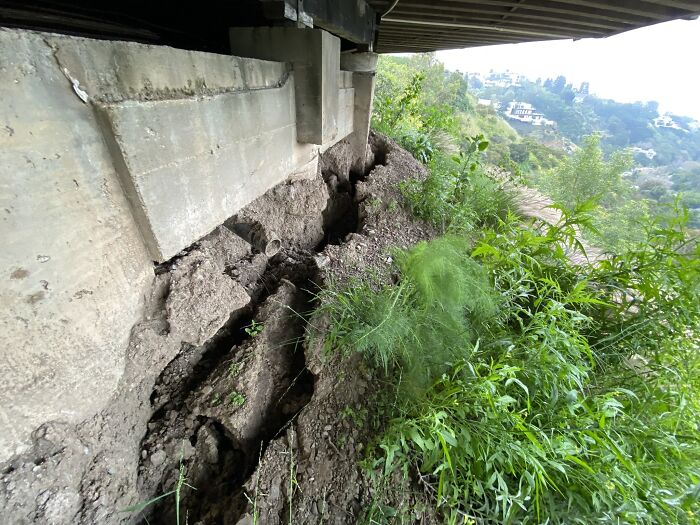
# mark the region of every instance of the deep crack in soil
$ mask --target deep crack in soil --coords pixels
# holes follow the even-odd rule
[[[361,424],[344,431],[352,435],[344,449],[335,427],[348,425],[338,414],[352,403],[362,404],[370,394],[361,372],[338,359],[328,368],[318,357],[317,341],[307,337],[308,317],[316,307],[318,289],[332,281],[337,284],[375,268],[391,269],[385,253],[387,246],[402,245],[424,237],[424,233],[385,205],[399,198],[398,185],[401,179],[423,169],[412,158],[379,136],[373,135],[365,169],[353,173],[351,147],[345,140],[321,155],[319,173],[298,176],[277,185],[216,229],[168,261],[155,267],[153,285],[146,300],[142,319],[134,326],[126,349],[123,375],[109,402],[95,415],[77,424],[51,420],[34,431],[30,448],[0,466],[0,508],[7,523],[49,523],[86,525],[96,523],[174,523],[176,506],[174,495],[151,501],[176,488],[181,466],[194,490],[182,485],[180,522],[236,524],[252,512],[248,499],[260,485],[259,509],[267,515],[259,523],[279,523],[290,511],[277,507],[288,495],[290,458],[299,462],[296,478],[304,489],[302,501],[293,510],[295,523],[316,523],[298,518],[298,512],[318,516],[315,499],[320,497],[321,514],[327,503],[346,510],[358,506],[347,490],[358,485],[357,468],[358,441],[364,439]],[[285,247],[274,256],[234,234],[230,224],[257,224],[266,238],[281,239]]]
[[[248,504],[243,487],[255,471],[271,440],[278,438],[313,397],[315,378],[305,365],[305,332],[308,316],[314,310],[316,298],[313,292],[321,287],[319,267],[315,258],[329,244],[339,244],[361,227],[360,205],[355,188],[375,167],[386,163],[386,151],[374,151],[374,160],[364,172],[349,172],[341,181],[331,168],[321,173],[330,195],[322,216],[323,238],[313,253],[298,249],[287,249],[270,259],[263,274],[247,289],[252,301],[245,310],[234,312],[220,330],[200,347],[184,343],[180,352],[159,376],[151,397],[154,412],[142,443],[142,450],[150,450],[151,454],[143,454],[139,469],[140,493],[151,493],[154,498],[177,487],[181,467],[186,472],[187,484],[180,486],[180,496],[185,506],[188,522],[223,523],[235,524]],[[163,498],[142,512],[143,522],[154,524],[172,524],[175,519],[176,508],[171,498]],[[179,464],[162,468],[159,444],[175,441],[181,442]],[[259,353],[261,344],[267,347],[264,366],[272,375],[260,378],[258,368],[246,369],[246,363],[257,358],[251,352]],[[245,409],[246,403],[260,403],[252,407],[256,415],[245,420],[243,431],[235,426],[237,412]],[[217,388],[222,381],[230,383],[228,395]],[[251,377],[237,381],[238,375]],[[173,263],[169,261],[164,267],[170,269]]]
[[[303,254],[301,258],[271,264],[261,279],[255,305],[244,315],[233,318],[208,341],[190,375],[168,382],[168,389],[163,389],[163,376],[173,373],[170,366],[161,374],[154,391],[153,399],[168,398],[156,411],[149,424],[143,448],[151,450],[158,441],[182,441],[181,464],[187,469],[188,483],[199,490],[183,487],[181,497],[187,504],[188,517],[193,523],[205,518],[207,523],[229,522],[245,508],[246,501],[241,487],[256,469],[258,460],[268,444],[310,400],[313,393],[313,376],[306,367],[303,347],[306,316],[313,308],[313,296],[308,291],[317,288],[315,266],[310,254]],[[266,367],[273,371],[271,377],[260,379],[257,368],[250,368],[252,392],[239,385],[231,386],[228,392],[212,392],[211,385],[223,379],[235,381],[234,374],[246,375],[246,353],[256,352],[261,342],[265,345]],[[143,515],[151,524],[173,524],[175,508],[170,499],[163,499]],[[247,404],[261,401],[261,406],[252,407],[258,413],[255,421],[246,418],[244,435],[233,436],[235,413]],[[178,473],[171,468],[163,471],[154,495],[166,493],[176,485]],[[152,456],[142,459],[140,470],[147,475],[155,475]],[[252,326],[253,319],[263,326],[258,334]],[[146,480],[141,473],[139,483],[154,485],[151,480]],[[195,352],[195,348],[185,348],[182,352]],[[207,412],[213,408],[217,412],[233,412],[222,414]]]

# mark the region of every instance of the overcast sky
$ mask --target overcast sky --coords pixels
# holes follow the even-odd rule
[[[486,73],[490,70],[502,71],[506,69],[524,75],[532,80],[563,75],[577,87],[584,80],[590,82],[591,92],[601,97],[626,102],[657,100],[661,110],[700,119],[700,19],[691,21],[679,20],[623,33],[609,38],[527,43],[445,51],[438,52],[437,56],[451,70]]]

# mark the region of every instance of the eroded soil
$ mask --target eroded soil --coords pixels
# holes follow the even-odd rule
[[[233,524],[260,523],[356,523],[378,495],[366,472],[359,467],[366,448],[381,423],[372,409],[378,383],[359,356],[343,357],[324,348],[325,319],[313,315],[319,290],[330,283],[338,285],[371,272],[391,280],[393,271],[391,248],[410,246],[435,234],[427,225],[413,221],[403,206],[398,184],[406,178],[426,176],[423,167],[390,140],[372,134],[365,173],[351,173],[347,143],[341,142],[325,153],[315,178],[290,180],[274,188],[192,247],[158,268],[147,315],[134,329],[128,351],[128,363],[117,395],[102,413],[76,427],[50,422],[35,431],[33,450],[3,465],[0,495],[3,523],[176,523],[175,496],[171,495],[140,509],[133,506],[174,490],[181,472],[188,478],[180,491],[180,523]],[[238,224],[254,225],[264,238],[280,238],[281,250],[271,257],[232,232]],[[420,509],[425,496],[410,482],[397,479],[392,496],[399,504]],[[429,515],[416,510],[416,522],[430,522]]]

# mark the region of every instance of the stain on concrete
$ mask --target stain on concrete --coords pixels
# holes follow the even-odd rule
[[[34,293],[27,296],[26,302],[33,305],[39,302],[45,298],[46,294],[46,292],[42,290]]]
[[[10,279],[19,280],[24,279],[29,276],[30,272],[27,269],[19,267],[21,268],[16,268],[10,275]]]

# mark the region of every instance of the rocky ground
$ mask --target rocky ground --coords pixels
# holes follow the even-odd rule
[[[378,424],[370,408],[378,390],[377,383],[358,356],[343,357],[324,348],[324,317],[313,315],[319,289],[374,272],[391,280],[393,269],[390,247],[408,247],[435,234],[428,226],[413,221],[401,205],[400,180],[426,175],[423,167],[390,140],[372,134],[366,171],[352,174],[348,145],[342,141],[324,154],[317,177],[290,180],[274,188],[192,247],[158,268],[146,318],[133,329],[126,368],[118,394],[103,412],[75,427],[51,422],[34,431],[32,450],[0,466],[0,522],[73,524],[176,523],[176,492],[180,499],[180,523],[200,524],[355,523],[379,496],[367,473],[358,466]],[[416,506],[424,499],[421,489],[399,479],[387,491],[398,504]],[[281,246],[267,252],[261,241],[279,240]],[[241,225],[254,228],[255,236],[240,238]],[[429,516],[417,511],[416,522],[430,522]],[[140,504],[164,494],[168,495],[144,507]]]

